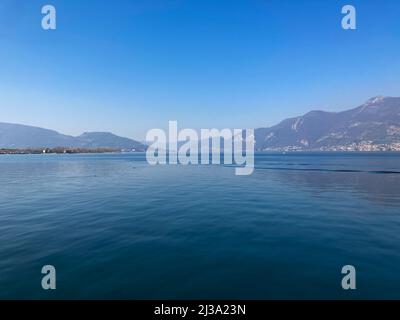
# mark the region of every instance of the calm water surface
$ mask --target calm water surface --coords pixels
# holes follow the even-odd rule
[[[0,155],[0,299],[37,299],[68,298],[81,299],[106,298],[174,299],[207,298],[275,299],[334,298],[400,298],[400,154],[256,154],[256,171],[250,176],[235,176],[233,167],[226,166],[148,166],[144,154],[59,155]],[[341,267],[349,263],[357,268],[357,291],[348,292],[341,289]],[[41,289],[41,267],[47,263],[57,268],[57,290],[50,292]]]

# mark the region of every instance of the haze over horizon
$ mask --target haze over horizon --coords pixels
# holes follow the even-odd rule
[[[177,120],[180,127],[203,128],[252,128],[272,126],[287,118],[301,115],[313,109],[328,111],[343,111],[360,105],[373,96],[400,96],[400,66],[397,62],[398,58],[400,31],[398,20],[400,5],[399,1],[351,1],[357,10],[357,30],[344,30],[340,28],[342,1],[333,0],[319,3],[311,0],[300,3],[293,1],[239,1],[234,3],[227,1],[135,1],[119,0],[111,4],[99,1],[94,7],[89,1],[50,1],[57,8],[57,30],[45,31],[40,28],[42,1],[5,0],[0,6],[0,31],[2,46],[0,53],[0,66],[1,122],[17,123],[52,129],[65,134],[76,136],[88,131],[106,131],[143,141],[147,130],[155,127],[166,128],[169,120]]]

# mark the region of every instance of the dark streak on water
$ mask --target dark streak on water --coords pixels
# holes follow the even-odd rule
[[[400,174],[400,172],[398,171],[389,171],[385,170],[377,171],[371,170],[373,171],[361,170],[353,170],[337,169],[333,170],[325,169],[307,169],[281,168],[258,168],[259,170],[263,169],[270,170],[275,170],[294,171],[308,171],[312,172],[313,171],[325,172],[329,172],[358,173],[364,173],[383,174]]]
[[[109,155],[36,155],[0,157],[0,298],[142,298],[301,298],[400,298],[400,154],[321,154],[256,154],[256,171],[249,177],[234,176],[234,168],[227,166],[175,166],[153,167],[147,165],[143,154]],[[354,292],[346,292],[340,289],[341,267],[346,264],[353,264],[358,270],[358,289]],[[46,264],[56,265],[58,280],[56,293],[41,291],[41,267]]]

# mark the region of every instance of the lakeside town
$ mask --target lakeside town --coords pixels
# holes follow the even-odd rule
[[[298,146],[290,146],[275,148],[256,149],[259,152],[400,152],[400,143],[381,144],[377,144],[370,142],[364,142],[358,143],[352,143],[344,145],[328,146],[312,149],[308,149]],[[57,147],[55,148],[30,148],[22,149],[0,148],[0,155],[27,154],[72,154],[95,153],[109,153],[132,152],[137,152],[133,149],[103,148],[71,148]]]
[[[400,152],[400,143],[377,144],[372,142],[365,141],[358,143],[351,143],[343,145],[324,146],[319,148],[312,148],[312,149],[300,146],[290,146],[274,148],[265,148],[259,151],[287,152],[305,152],[309,151],[320,152]]]

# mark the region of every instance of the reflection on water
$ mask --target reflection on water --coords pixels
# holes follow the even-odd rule
[[[157,298],[342,298],[400,298],[400,216],[400,154],[265,154],[256,154],[256,169],[252,176],[235,176],[233,168],[228,166],[148,166],[143,154],[63,155],[0,156],[0,182],[3,188],[0,197],[0,298],[130,298],[134,299]],[[340,288],[341,266],[352,263],[358,271],[358,289],[350,294]],[[52,293],[41,291],[41,266],[52,263],[58,271],[57,291]]]

